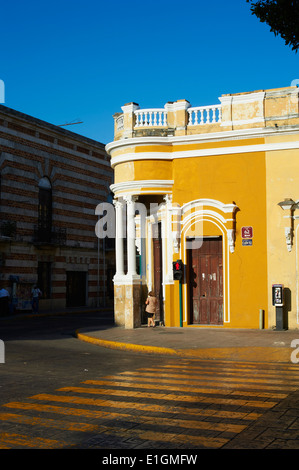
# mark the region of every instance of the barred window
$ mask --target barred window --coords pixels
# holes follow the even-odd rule
[[[43,177],[39,182],[38,210],[38,221],[39,241],[50,241],[51,237],[52,223],[52,189],[50,181],[47,177]]]

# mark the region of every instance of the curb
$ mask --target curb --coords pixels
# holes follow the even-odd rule
[[[177,350],[169,348],[165,348],[152,346],[138,345],[134,344],[111,341],[99,339],[85,334],[80,333],[77,329],[74,336],[83,341],[104,347],[112,349],[128,350],[129,351],[162,354],[170,355],[175,356],[179,355]]]
[[[294,349],[287,347],[242,347],[220,348],[183,349],[176,349],[153,346],[140,345],[96,338],[87,334],[81,333],[76,329],[75,336],[80,340],[106,348],[113,349],[124,350],[134,352],[140,352],[150,354],[157,354],[170,356],[206,360],[233,361],[237,361],[267,363],[287,363],[291,364],[291,353]]]

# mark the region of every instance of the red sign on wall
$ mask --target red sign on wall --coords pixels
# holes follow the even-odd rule
[[[241,232],[243,240],[244,239],[251,239],[253,236],[253,227],[249,226],[245,227],[242,227]]]

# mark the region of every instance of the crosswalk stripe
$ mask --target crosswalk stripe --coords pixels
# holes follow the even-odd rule
[[[216,377],[211,373],[206,373],[201,375],[197,380],[204,381],[202,380],[216,381],[220,381],[218,380],[229,382],[242,382],[242,383],[246,382],[253,383],[263,386],[262,384],[275,384],[282,385],[286,382],[283,380],[253,379],[255,378],[249,379],[245,377],[236,376],[238,377]],[[135,375],[140,375],[148,377],[163,378],[176,378],[180,377],[181,379],[185,378],[187,379],[194,378],[194,376],[181,373],[177,374],[165,372],[161,373],[157,370],[158,371],[146,372],[124,372],[120,374],[125,375],[130,374]],[[205,375],[209,376],[206,379],[205,376]],[[213,376],[210,378],[210,374]],[[296,389],[298,389],[299,383]]]
[[[250,374],[252,372],[257,372],[263,374],[276,374],[282,372],[288,377],[299,376],[299,371],[297,365],[292,365],[294,366],[278,363],[260,363],[262,362],[254,363],[233,363],[217,361],[213,362],[209,361],[208,362],[202,361],[198,362],[198,360],[191,359],[187,361],[180,361],[180,363],[159,364],[158,367],[167,369],[170,368],[174,368],[178,369],[187,368],[191,370],[203,370],[208,369],[212,371],[214,370],[219,371],[218,373],[222,373],[222,371],[227,371],[246,372]],[[145,368],[141,368],[138,370],[142,370]]]
[[[24,432],[15,433],[5,432],[0,433],[0,449],[20,447],[49,449],[71,447],[77,432],[95,436],[90,438],[91,446],[105,447],[106,439],[136,439],[141,442],[148,441],[211,448],[222,448],[233,435],[237,435],[247,428],[248,424],[260,418],[264,412],[274,407],[292,391],[298,390],[299,382],[299,372],[280,364],[278,368],[270,366],[267,370],[259,364],[239,364],[232,366],[227,364],[207,364],[188,361],[180,364],[163,364],[153,367],[143,367],[135,371],[126,371],[100,378],[85,380],[78,386],[66,386],[59,388],[53,393],[43,393],[30,396],[24,401],[16,401],[3,404],[0,418],[1,422],[16,423],[24,428],[35,426],[35,433],[40,434],[40,428],[53,428],[70,433],[66,443],[59,440],[27,436]],[[46,413],[56,414],[57,418],[47,417]],[[72,421],[67,418],[63,421],[62,416],[75,417]],[[91,423],[84,421],[92,419]],[[93,397],[85,395],[102,396]]]
[[[84,393],[117,396],[137,397],[141,398],[156,399],[173,400],[191,402],[195,403],[202,402],[209,403],[241,405],[251,407],[267,408],[271,408],[277,404],[277,402],[267,401],[260,401],[236,399],[231,399],[215,398],[199,396],[181,395],[157,393],[155,392],[147,393],[143,392],[119,391],[112,389],[84,388],[85,387],[62,387],[56,391],[67,392]]]
[[[124,378],[124,382],[120,381],[116,381],[116,377],[114,377],[112,384],[105,376],[105,380],[87,380],[81,383],[85,384],[100,385],[106,386],[111,385],[118,387],[151,389],[178,391],[185,391],[193,393],[198,393],[218,395],[227,395],[252,396],[264,398],[271,398],[282,399],[287,397],[287,394],[276,394],[265,392],[260,392],[236,391],[233,389],[227,389],[223,390],[218,388],[200,388],[194,387],[191,389],[189,387],[177,384],[173,385],[161,385],[160,382],[156,385],[151,383],[146,384],[142,383],[131,382],[127,379]]]
[[[245,429],[246,425],[242,425],[227,423],[216,423],[205,421],[199,421],[160,417],[154,418],[149,416],[143,415],[134,416],[129,413],[124,413],[98,412],[96,415],[97,417],[114,419],[122,417],[139,424],[154,424],[172,426],[190,429],[200,429],[220,431],[226,431],[234,433],[238,433]],[[79,431],[83,432],[100,431],[99,425],[91,425],[84,423],[65,423],[61,421],[57,421],[52,419],[44,419],[35,417],[31,417],[10,413],[0,413],[0,420],[15,421],[22,424],[39,425],[49,427],[57,427],[71,431]],[[25,404],[25,406],[21,403],[19,408],[23,409],[47,412],[53,412],[68,415],[91,417],[95,417],[95,413],[86,412],[86,410],[81,409],[79,410],[48,405],[38,405]],[[18,403],[14,403],[14,408],[18,408]]]
[[[224,388],[228,391],[232,386],[234,390],[244,389],[249,390],[255,390],[259,389],[260,385],[244,383],[227,382],[218,382],[216,385],[212,383],[216,380],[212,379],[203,378],[203,382],[212,382],[211,387],[212,385],[216,388]],[[140,374],[136,375],[132,372],[127,372],[122,375],[117,375],[105,376],[105,380],[112,380],[116,379],[125,381],[128,380],[132,380],[140,382],[148,382],[152,383],[152,376],[141,376]],[[164,384],[177,384],[188,385],[192,386],[201,384],[202,381],[200,379],[189,378],[181,378],[181,376],[177,376],[176,378],[159,378],[159,383]],[[299,389],[295,386],[269,385],[262,384],[262,390],[281,391],[290,392]]]
[[[199,373],[203,373],[212,374],[216,376],[229,375],[234,375],[250,377],[254,375],[264,378],[271,378],[271,376],[276,376],[280,377],[282,374],[284,378],[291,378],[292,380],[299,381],[299,371],[288,372],[283,369],[278,368],[272,369],[262,369],[257,367],[254,369],[248,369],[244,368],[240,369],[237,368],[224,366],[223,368],[218,367],[216,368],[201,365],[197,366],[188,366],[181,364],[174,365],[167,364],[163,365],[157,365],[154,370],[160,371],[169,371],[174,370],[178,372]],[[141,371],[153,370],[151,367],[143,367],[138,370]]]
[[[15,447],[23,446],[32,448],[51,449],[55,449],[64,447],[66,443],[59,441],[55,440],[36,437],[32,438],[28,437],[29,436],[14,433],[0,432],[0,441],[1,445],[6,444],[11,445]]]
[[[47,401],[67,403],[82,405],[102,406],[114,408],[120,408],[133,410],[137,410],[155,413],[178,413],[196,416],[215,417],[229,419],[239,419],[249,421],[255,420],[262,416],[260,413],[245,411],[246,412],[236,411],[232,411],[213,409],[206,409],[182,407],[177,405],[170,405],[144,404],[136,402],[129,402],[113,400],[88,398],[82,397],[66,396],[47,394],[40,394],[29,398],[38,400]],[[31,406],[37,407],[39,405],[33,404],[33,405],[26,403],[12,402],[2,405],[9,408],[16,408],[20,407],[26,410],[28,406]],[[92,417],[96,411],[92,410],[91,413]],[[97,417],[102,417],[102,415],[97,415]]]
[[[166,442],[179,443],[185,443],[202,446],[202,447],[217,448],[221,447],[228,442],[227,438],[216,437],[186,434],[168,431],[166,432],[151,431],[147,429],[136,429],[130,428],[130,437],[145,440]],[[27,436],[15,434],[4,433],[0,433],[0,442],[6,444],[11,444],[17,446],[22,446],[38,448],[56,448],[63,447],[63,444],[53,440],[37,438],[31,439]],[[103,434],[114,435],[118,437],[128,437],[128,427],[101,425],[97,425],[97,431]],[[223,427],[220,431],[225,431],[229,430],[229,427]],[[210,427],[202,428],[210,430],[212,429],[212,424]]]
[[[90,424],[82,423],[65,423],[67,422],[51,419],[46,419],[38,417],[34,417],[30,416],[30,417],[17,414],[9,413],[0,413],[0,421],[18,422],[18,424],[24,424],[41,426],[66,430],[70,431],[89,432],[98,430],[96,426]],[[37,407],[35,409],[39,410]]]

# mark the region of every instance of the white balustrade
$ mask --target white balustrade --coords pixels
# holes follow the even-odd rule
[[[188,109],[189,116],[189,120],[188,125],[191,126],[208,124],[219,123],[221,122],[221,105],[210,105],[208,106],[192,107]]]
[[[216,104],[218,105],[214,105],[195,107],[191,107],[187,109],[189,116],[188,126],[192,126],[208,124],[219,123],[221,122],[221,104]],[[151,109],[139,109],[134,111],[135,117],[135,128],[142,127],[167,127],[167,111],[163,108],[153,108]]]
[[[162,108],[156,108],[151,109],[144,109],[135,111],[136,120],[135,127],[167,127],[167,111]]]

